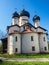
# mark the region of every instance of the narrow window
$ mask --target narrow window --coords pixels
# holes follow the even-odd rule
[[[45,46],[44,48],[45,52],[47,49]]]
[[[45,37],[43,37],[44,42],[45,41]]]
[[[33,41],[33,36],[31,36],[31,41]]]
[[[17,35],[15,39],[16,39],[17,42]]]
[[[35,51],[35,47],[33,45],[32,50],[33,51]]]
[[[19,49],[15,48],[15,52],[19,51],[17,50]]]

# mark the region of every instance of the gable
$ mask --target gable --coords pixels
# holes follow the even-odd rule
[[[21,27],[22,31],[28,29],[33,30],[31,31],[35,31],[36,28],[30,23],[27,23],[22,26]]]
[[[43,29],[41,30],[47,31],[47,30],[39,26],[38,28]]]
[[[19,27],[15,26],[11,27],[10,26],[8,33],[12,33],[17,32],[19,31]]]
[[[35,32],[36,32],[36,29],[33,27],[30,29]]]
[[[23,31],[23,33],[27,33],[34,32],[32,30],[28,29],[27,29]]]
[[[46,30],[40,27],[38,29],[37,27],[37,32],[41,32],[46,33]]]

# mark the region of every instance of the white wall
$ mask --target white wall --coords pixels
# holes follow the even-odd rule
[[[14,52],[15,52],[15,48],[18,48],[18,52],[15,53],[22,53],[21,52],[21,35],[19,34],[14,34],[14,41],[13,39],[14,43]],[[17,35],[17,42],[15,39]]]
[[[23,32],[22,36],[22,40],[21,39],[21,34],[17,33],[19,34],[13,34],[8,36],[8,53],[11,54],[17,53],[21,53],[21,46],[22,44],[22,53],[38,53],[42,52],[48,52],[48,48],[47,37],[46,34],[42,34],[38,35],[38,33],[32,33],[34,32],[30,33],[26,33],[24,34]],[[32,46],[36,47],[35,48],[35,51],[32,51]],[[15,52],[15,48],[19,49],[18,50],[18,52]],[[31,36],[33,36],[33,41],[31,41]],[[44,37],[46,38],[46,41],[43,40],[43,36]],[[45,51],[44,48],[45,47],[47,47],[47,50]],[[15,39],[17,35],[17,42]],[[23,42],[21,44],[21,41]]]
[[[19,18],[15,17],[16,18],[12,18],[12,25],[16,25],[15,24],[19,25]]]
[[[36,27],[40,26],[40,24],[39,20],[35,20],[34,25]]]
[[[28,22],[29,21],[24,21],[23,19],[29,20],[27,19],[30,19],[26,16],[21,16],[19,19],[19,26],[20,26]]]
[[[22,34],[22,53],[39,53],[39,49],[38,38],[38,34],[36,33],[25,33],[27,34]],[[32,51],[32,46],[35,46],[35,51]],[[34,41],[31,41],[31,36],[33,36]]]
[[[13,54],[13,35],[9,35],[8,38],[8,54]]]
[[[19,34],[11,34],[13,35],[9,35],[8,38],[8,53],[11,54],[17,53],[21,53],[21,35]],[[15,52],[15,48],[19,49],[18,50],[18,52]],[[15,39],[16,35],[17,37],[17,42]]]
[[[40,50],[41,52],[48,52],[48,47],[47,38],[46,34],[40,34],[40,39],[39,37],[40,43]],[[44,48],[45,47],[47,47],[47,50],[45,51]],[[45,36],[45,42],[43,39]]]

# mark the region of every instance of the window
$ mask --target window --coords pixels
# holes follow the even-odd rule
[[[35,51],[35,47],[33,45],[32,50],[33,51]]]
[[[33,41],[33,36],[31,36],[31,41]]]
[[[16,39],[17,42],[17,35],[15,39]]]
[[[45,37],[43,37],[44,42],[45,41]]]
[[[26,29],[30,29],[30,27],[28,26],[26,26]]]
[[[17,50],[19,49],[15,48],[15,52],[19,51]]]
[[[44,48],[45,52],[47,49],[45,46]]]

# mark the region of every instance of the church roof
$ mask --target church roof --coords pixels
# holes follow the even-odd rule
[[[35,26],[34,27],[31,23],[27,22],[29,23],[25,23],[25,24],[20,27],[22,27],[27,25],[36,29]]]
[[[39,26],[39,27],[36,28],[40,28],[46,31],[47,31],[47,30]]]
[[[12,18],[17,17],[19,18],[19,14],[15,11],[13,14]]]
[[[33,18],[33,21],[38,20],[40,20],[40,17],[37,15],[36,14]]]
[[[15,24],[16,25],[7,26],[7,30],[8,29],[11,27],[16,26],[21,27],[19,25]]]
[[[32,30],[28,29],[25,30],[21,32],[24,33],[29,33],[34,32]]]
[[[30,17],[30,16],[29,12],[24,9],[20,12],[20,16],[25,16]]]

